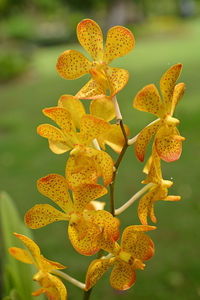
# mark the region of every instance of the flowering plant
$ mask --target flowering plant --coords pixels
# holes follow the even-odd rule
[[[31,295],[37,296],[45,292],[48,299],[63,300],[67,298],[67,291],[60,277],[67,280],[85,291],[85,299],[89,299],[91,290],[101,277],[109,268],[113,267],[110,277],[111,286],[117,290],[128,290],[136,281],[136,270],[144,270],[144,262],[150,259],[154,253],[154,246],[153,242],[146,232],[157,228],[148,224],[148,215],[155,224],[154,203],[160,200],[167,201],[179,201],[181,196],[168,196],[168,190],[174,182],[162,178],[161,161],[172,162],[178,159],[181,155],[183,138],[177,128],[179,120],[173,117],[174,109],[184,94],[185,88],[184,83],[176,83],[181,73],[182,67],[180,63],[173,66],[163,75],[160,81],[160,88],[163,102],[154,84],[148,85],[138,92],[133,102],[133,108],[156,115],[157,119],[143,129],[138,134],[131,138],[128,126],[124,124],[116,96],[125,86],[129,78],[128,71],[120,68],[110,67],[110,62],[129,53],[134,48],[135,42],[133,34],[127,29],[121,26],[112,27],[108,32],[104,52],[103,48],[103,36],[100,28],[93,20],[87,19],[80,22],[77,27],[77,36],[79,41],[92,57],[93,62],[89,61],[84,55],[75,50],[67,50],[59,56],[57,64],[57,71],[64,79],[73,80],[90,72],[91,80],[74,95],[61,95],[57,106],[43,109],[43,113],[57,124],[59,128],[49,124],[40,124],[37,130],[38,134],[47,139],[52,152],[58,154],[69,153],[65,168],[65,177],[58,174],[50,174],[38,180],[37,186],[40,193],[48,197],[62,209],[59,210],[48,204],[37,204],[25,214],[25,224],[32,229],[37,229],[57,221],[68,221],[68,236],[75,250],[83,255],[91,256],[98,252],[98,257],[92,261],[87,270],[85,283],[80,282],[60,270],[66,268],[61,264],[48,260],[41,255],[39,247],[29,238],[20,234],[15,234],[24,244],[29,251],[19,248],[13,247],[9,249],[11,255],[22,262],[34,265],[38,271],[33,278],[42,287]],[[141,182],[146,185],[120,208],[115,209],[114,186],[118,168],[127,148],[135,144],[136,157],[143,163],[147,146],[154,135],[151,157],[147,160],[143,171],[148,176]],[[141,196],[138,206],[138,216],[141,224],[127,226],[123,232],[120,244],[118,242],[120,235],[118,216],[134,203]],[[104,203],[97,200],[107,193],[107,186],[110,186],[110,212],[104,210]],[[115,163],[112,158],[106,151],[106,145],[111,147],[119,155]],[[81,99],[90,99],[90,114],[86,112]],[[103,184],[98,183],[101,176]],[[115,124],[109,122],[116,119]]]

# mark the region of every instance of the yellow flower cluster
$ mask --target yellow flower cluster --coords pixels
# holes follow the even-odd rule
[[[172,185],[171,181],[163,180],[161,170],[161,159],[168,162],[175,161],[180,157],[183,139],[177,128],[179,121],[173,117],[174,110],[183,95],[185,88],[183,83],[176,84],[182,68],[181,63],[172,67],[161,77],[160,88],[164,101],[163,103],[154,84],[150,84],[139,91],[134,100],[134,107],[139,110],[154,114],[159,118],[143,129],[136,137],[129,139],[129,128],[123,124],[116,96],[119,91],[123,89],[129,78],[129,71],[119,68],[109,67],[110,62],[129,53],[134,47],[135,41],[131,31],[121,26],[114,26],[108,32],[104,51],[103,48],[103,37],[100,27],[93,20],[87,19],[80,22],[77,27],[77,36],[80,43],[91,56],[94,62],[89,61],[83,54],[75,50],[67,50],[59,56],[57,64],[57,71],[63,78],[73,80],[90,72],[91,80],[74,95],[62,95],[56,107],[45,108],[42,112],[56,123],[58,127],[48,124],[41,124],[37,130],[38,134],[47,139],[52,153],[61,154],[70,150],[65,170],[65,177],[57,174],[50,174],[38,180],[37,185],[39,192],[49,198],[60,207],[61,211],[48,204],[37,204],[26,213],[25,222],[28,227],[34,229],[40,228],[56,221],[68,221],[68,236],[75,250],[83,255],[92,256],[101,249],[109,253],[108,255],[94,260],[90,265],[87,272],[85,284],[78,285],[86,291],[92,288],[106,271],[113,266],[109,281],[114,289],[121,290],[129,289],[134,283],[136,278],[136,269],[143,270],[145,266],[144,262],[151,258],[154,253],[154,244],[146,232],[157,228],[147,224],[147,215],[156,223],[154,212],[154,202],[161,200],[178,201],[180,196],[168,196],[168,188]],[[136,156],[141,162],[144,160],[146,148],[155,133],[152,149],[152,154],[145,166],[144,171],[148,177],[142,182],[147,185],[147,192],[140,200],[138,207],[138,215],[142,224],[128,226],[123,232],[120,245],[116,242],[120,239],[119,221],[115,216],[119,210],[109,212],[104,209],[104,202],[96,201],[108,192],[106,186],[110,185],[112,191],[117,169],[127,147],[135,143]],[[22,241],[29,251],[14,247],[10,249],[10,253],[17,259],[25,263],[34,264],[38,271],[33,278],[42,287],[32,295],[36,296],[45,293],[49,300],[65,300],[67,296],[66,288],[57,275],[67,279],[59,269],[66,268],[58,263],[47,260],[40,254],[40,250],[36,244],[27,237],[20,234],[14,234]],[[106,145],[111,147],[119,156],[116,164],[106,150]],[[90,99],[90,114],[87,113],[80,99]],[[104,186],[98,183],[99,177],[102,177]],[[115,125],[109,122],[116,118]]]

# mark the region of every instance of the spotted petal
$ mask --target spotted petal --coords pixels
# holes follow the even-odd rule
[[[92,288],[103,275],[110,267],[114,264],[115,258],[111,258],[107,259],[97,259],[93,261],[92,262],[89,267],[87,272],[86,279],[86,290],[88,290]]]
[[[120,235],[119,230],[119,223],[120,223],[118,219],[113,217],[110,213],[104,210],[99,210],[97,211],[88,211],[84,212],[84,214],[89,221],[100,226],[103,230],[103,234],[105,234],[105,238],[106,240],[106,235],[110,235],[113,239],[115,241],[117,241],[118,240]]]
[[[24,263],[30,264],[34,264],[34,262],[32,258],[28,252],[27,250],[16,247],[12,247],[8,249],[10,250],[9,251],[12,256],[16,259]]]
[[[153,84],[152,84],[145,86],[143,89],[138,92],[134,100],[133,105],[135,108],[141,111],[143,111],[151,113],[159,117],[162,117],[164,113],[164,107],[158,91],[155,85]]]
[[[155,227],[154,226],[142,225],[134,225],[132,226],[128,226],[124,231],[122,236],[121,245],[122,250],[127,252],[131,254],[134,258],[144,261],[150,259],[154,253],[154,246],[152,240],[143,232],[155,229]]]
[[[160,158],[155,148],[155,145],[153,145],[152,154],[149,161],[148,160],[147,164],[144,169],[144,170],[148,172],[144,172],[147,173],[147,177],[146,180],[142,181],[143,184],[151,183],[160,184],[162,180],[162,176],[161,165]]]
[[[135,282],[136,278],[136,274],[135,271],[132,266],[125,262],[121,260],[116,260],[112,271],[110,277],[110,282],[112,287],[117,290],[126,290],[130,288]]]
[[[40,250],[36,243],[32,240],[24,235],[19,234],[15,233],[13,234],[20,239],[28,249],[30,252],[33,258],[36,262],[38,265],[39,267],[40,265]]]
[[[63,269],[67,268],[63,265],[57,262],[56,262],[46,259],[42,254],[40,259],[41,259],[42,270],[43,270],[47,272],[51,272],[52,270],[59,269]]]
[[[122,90],[127,83],[129,78],[129,74],[128,71],[120,68],[106,67],[106,76],[107,78],[110,91],[110,96],[114,96],[121,90]]]
[[[90,19],[84,19],[78,24],[77,29],[77,36],[80,43],[86,50],[90,54],[94,61],[101,61],[103,57],[103,37],[102,32],[98,24],[92,20]]]
[[[85,113],[85,110],[83,105],[80,100],[71,95],[65,95],[61,96],[58,102],[58,106],[66,108],[71,114],[73,122],[76,128],[80,128],[80,121],[82,117]]]
[[[74,96],[80,99],[95,99],[105,97],[106,93],[106,88],[96,82],[94,79],[91,79],[87,84],[83,86],[79,92]]]
[[[86,150],[88,155],[91,155],[93,159],[93,162],[96,166],[97,171],[98,169],[98,176],[102,176],[103,177],[104,185],[107,186],[109,185],[112,180],[113,176],[113,167],[114,165],[113,160],[110,155],[103,151],[98,150],[94,149],[88,147]]]
[[[68,232],[69,238],[75,250],[81,254],[88,256],[92,255],[98,252],[100,248],[97,244],[97,242],[100,232],[98,226],[91,224],[93,223],[88,224],[88,226],[84,228],[82,224],[80,222],[80,224],[73,225],[75,224],[70,224],[68,227]],[[85,230],[85,232],[82,231]]]
[[[50,148],[52,148],[53,153],[54,151],[57,152],[57,147],[59,147],[59,145],[63,145],[61,146],[60,146],[64,151],[64,152],[69,150],[69,149],[73,148],[73,144],[71,140],[67,138],[61,130],[49,124],[40,124],[37,129],[37,133],[41,136],[48,139],[50,144]]]
[[[56,221],[69,220],[69,217],[65,214],[56,209],[52,206],[47,204],[38,204],[40,205],[36,205],[27,212],[25,216],[25,222],[28,227],[32,229],[37,229],[45,226]]]
[[[152,137],[158,129],[161,123],[161,121],[160,120],[156,120],[155,122],[145,127],[139,134],[136,141],[135,147],[136,155],[139,160],[139,161],[143,162],[144,160],[146,149]]]
[[[98,198],[99,198],[107,193],[107,189],[103,186],[96,184],[87,184],[79,186],[75,190],[74,188],[73,195],[74,207],[74,211],[78,212],[82,212],[89,202]]]
[[[45,277],[40,280],[39,279],[39,284],[42,286],[45,291],[46,295],[49,300],[66,300],[67,298],[67,293],[66,289],[64,285],[60,279],[53,275],[48,273]],[[33,296],[38,295],[38,293],[36,295],[34,292]],[[39,291],[35,291],[37,292]]]
[[[69,79],[71,80],[76,79],[88,73],[89,73],[89,69],[91,68],[92,63],[82,54],[78,51],[74,50],[69,50],[65,51],[59,56],[56,67],[59,74],[59,75],[65,79]]]
[[[111,28],[110,28],[107,34],[107,38],[105,48],[104,57],[103,59],[106,64],[108,64],[113,60],[119,57],[121,57],[127,54],[132,50],[133,50],[135,44],[135,40],[133,34],[127,28],[120,26],[115,26]]]
[[[112,124],[110,130],[104,134],[99,137],[98,139],[100,146],[104,151],[105,149],[105,144],[106,144],[112,148],[115,152],[120,153],[123,147],[125,140],[120,126],[116,124]],[[127,137],[129,136],[129,129],[124,123],[124,127]]]
[[[72,148],[68,146],[67,147],[66,143],[61,143],[63,142],[49,140],[49,147],[53,153],[58,154],[62,154],[70,150]]]
[[[67,183],[71,190],[73,190],[77,187],[81,185],[88,184],[96,184],[98,176],[97,172],[97,168],[93,160],[92,160],[88,157],[85,155],[78,155],[74,156],[70,156],[67,162],[65,174],[66,174],[66,179]]]
[[[92,115],[84,115],[81,120],[80,127],[80,136],[79,134],[80,143],[83,145],[87,145],[91,143],[93,139],[97,138],[97,137],[110,129],[110,124],[107,122],[103,120]]]
[[[90,113],[95,116],[99,118],[103,119],[108,122],[112,120],[116,115],[114,105],[110,97],[103,97],[105,98],[98,99],[91,101],[90,108]]]
[[[58,126],[62,129],[62,131],[73,143],[77,143],[78,141],[76,135],[76,130],[73,122],[71,113],[65,108],[61,107],[54,107],[50,108],[47,108],[43,110],[43,113],[50,118],[56,122]]]
[[[175,161],[179,159],[182,151],[182,141],[184,141],[184,138],[180,136],[178,129],[175,127],[166,132],[164,128],[161,128],[158,132],[155,139],[155,144],[158,154],[163,160],[167,162],[171,162]],[[165,134],[168,133],[167,135]]]
[[[180,63],[173,66],[169,69],[167,71],[162,77],[160,81],[160,88],[165,104],[165,111],[169,113],[171,112],[172,100],[174,89],[177,81],[181,73],[182,69],[182,63],[181,65]]]
[[[138,207],[138,216],[140,220],[143,225],[147,225],[147,216],[150,215],[151,217],[152,222],[156,223],[156,219],[153,210],[152,205],[153,207],[153,201],[155,194],[157,191],[158,190],[153,187],[140,199]]]
[[[176,106],[179,102],[183,96],[185,91],[185,85],[184,83],[180,83],[176,85],[174,89],[173,97],[172,98],[171,113],[170,112],[171,116],[172,116],[174,112]]]
[[[51,300],[51,299],[56,300],[66,300],[67,298],[67,291],[65,286],[59,278],[53,275],[49,274],[50,284],[51,285],[44,289],[46,289],[46,293],[47,297]]]
[[[65,178],[60,175],[56,174],[50,174],[38,180],[37,185],[39,192],[52,200],[68,214],[72,209],[73,206],[72,203]]]

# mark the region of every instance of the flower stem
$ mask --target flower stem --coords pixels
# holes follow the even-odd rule
[[[92,287],[90,290],[86,291],[84,291],[83,300],[89,300],[91,292],[92,292]]]
[[[85,290],[85,284],[79,281],[65,273],[59,270],[55,270],[50,273],[52,273],[60,277],[61,277],[70,282],[74,285],[80,288],[81,289]]]
[[[112,183],[111,181],[110,186],[110,211],[113,216],[115,216],[115,211],[114,196],[114,192],[115,180],[118,168],[123,157],[129,145],[128,144],[128,138],[124,127],[123,122],[122,120],[119,120],[119,122],[122,132],[124,136],[124,141],[125,139],[124,145],[115,164],[114,167]]]
[[[126,203],[119,208],[115,210],[115,215],[119,215],[120,214],[128,208],[133,203],[143,194],[149,189],[156,184],[150,183],[145,186],[128,200]]]

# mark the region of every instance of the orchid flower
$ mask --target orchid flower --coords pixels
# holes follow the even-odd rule
[[[109,258],[95,259],[90,265],[87,272],[86,279],[86,291],[93,287],[96,283],[109,268],[113,266],[113,269],[110,276],[110,282],[112,287],[118,290],[126,290],[130,288],[135,282],[136,278],[136,274],[135,270],[138,269],[143,270],[145,266],[143,262],[149,259],[153,256],[154,252],[154,246],[152,240],[143,232],[155,229],[156,228],[152,226],[142,225],[134,225],[126,228],[123,233],[120,246],[116,242],[110,245],[106,243],[105,250],[110,252],[114,256]],[[103,244],[102,247],[104,249]]]
[[[48,197],[62,209],[61,211],[48,204],[40,204],[36,205],[27,212],[25,216],[25,224],[32,229],[37,229],[47,225],[56,221],[69,221],[68,232],[69,238],[74,248],[80,253],[84,255],[91,255],[97,252],[100,248],[97,241],[102,239],[100,238],[106,239],[106,235],[111,236],[116,241],[119,237],[119,221],[108,212],[103,210],[98,210],[96,211],[87,209],[87,205],[92,201],[102,196],[107,193],[107,189],[101,185],[95,184],[84,184],[72,191],[73,199],[73,203],[70,196],[65,178],[57,174],[50,174],[38,180],[37,186],[40,193]]]
[[[14,235],[22,241],[29,251],[16,247],[12,247],[8,249],[11,255],[21,262],[34,265],[38,271],[33,277],[33,280],[37,281],[41,287],[40,289],[32,293],[32,296],[38,296],[45,293],[49,300],[67,300],[67,292],[65,286],[62,282],[58,277],[51,274],[54,270],[61,269],[65,269],[66,267],[56,262],[51,261],[43,257],[43,256],[40,252],[40,250],[36,243],[29,238],[24,235],[19,234],[15,233]]]
[[[74,112],[72,113],[64,107],[53,107],[51,108],[47,108],[43,110],[44,114],[56,122],[61,129],[59,129],[49,124],[43,124],[39,126],[37,130],[39,134],[49,140],[50,149],[55,153],[59,154],[71,150],[69,159],[68,160],[66,168],[66,178],[71,189],[73,189],[81,184],[90,183],[96,183],[99,176],[102,176],[106,187],[111,182],[113,174],[113,160],[106,152],[95,149],[92,145],[93,140],[97,138],[110,129],[110,124],[102,119],[96,117],[92,115],[86,115],[82,110],[82,115],[80,119],[77,116],[73,121]],[[80,132],[76,131],[77,122],[80,127]]]
[[[81,52],[74,50],[69,50],[65,51],[59,56],[57,64],[57,70],[60,76],[66,79],[76,79],[90,72],[92,79],[77,93],[76,97],[82,99],[86,98],[91,99],[95,97],[100,97],[106,95],[106,91],[110,89],[110,96],[114,96],[126,85],[129,78],[129,74],[128,71],[120,68],[115,68],[107,66],[115,59],[121,57],[129,53],[134,48],[135,40],[131,32],[127,28],[120,26],[116,26],[109,29],[105,47],[105,51],[103,51],[103,37],[102,32],[97,23],[90,19],[84,19],[77,25],[77,36],[80,43],[87,52],[91,55],[93,62],[89,61]]]
[[[135,147],[136,153],[137,158],[141,161],[145,160],[144,159],[146,149],[153,135],[156,133],[154,142],[157,152],[162,159],[167,162],[171,162],[179,159],[182,151],[182,142],[184,138],[180,136],[178,129],[175,127],[179,124],[179,120],[173,117],[173,114],[176,106],[181,99],[185,91],[185,87],[184,83],[180,83],[176,85],[176,81],[177,81],[180,75],[182,68],[182,64],[176,64],[169,69],[162,77],[160,83],[160,88],[164,101],[164,105],[158,91],[154,84],[148,85],[138,92],[134,100],[134,107],[139,110],[151,113],[157,116],[159,118],[144,128],[139,134],[137,138]]]

